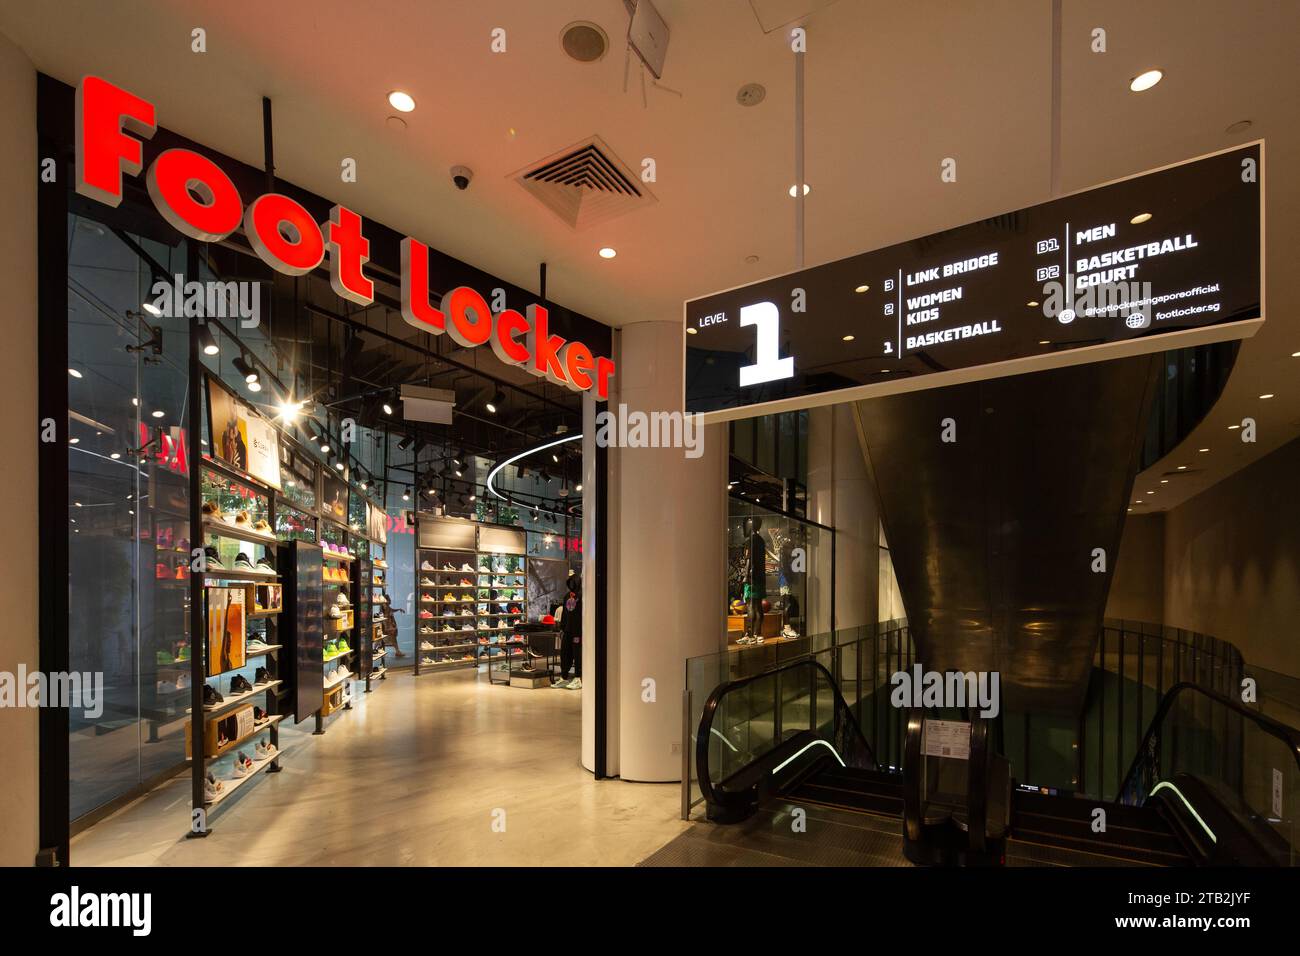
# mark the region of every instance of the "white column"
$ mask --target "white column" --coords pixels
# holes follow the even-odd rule
[[[717,425],[700,430],[696,457],[688,457],[684,448],[620,448],[610,452],[617,490],[617,508],[611,507],[609,537],[618,553],[611,569],[611,669],[616,668],[618,714],[609,731],[618,740],[617,767],[622,779],[641,781],[677,781],[681,773],[681,708],[686,658],[717,651],[725,625],[725,511],[727,471],[727,426]],[[683,325],[677,321],[634,323],[620,330],[616,400],[627,412],[680,411],[683,393]]]
[[[24,551],[25,560],[8,560],[0,582],[0,670],[14,675],[22,664],[30,674],[39,669],[37,551],[38,534],[37,397],[37,189],[66,189],[67,183],[39,185],[36,125],[36,74],[34,66],[8,38],[0,35],[0,125],[6,132],[0,139],[0,206],[5,210],[6,226],[0,233],[0,286],[5,289],[5,347],[0,352],[0,405],[12,427],[5,459],[5,491],[12,501],[22,503],[7,510],[6,539]],[[38,847],[38,709],[26,707],[0,707],[0,751],[4,754],[0,785],[0,866],[32,866]],[[60,440],[65,440],[66,420],[57,423]],[[52,534],[66,533],[66,529],[48,529]]]

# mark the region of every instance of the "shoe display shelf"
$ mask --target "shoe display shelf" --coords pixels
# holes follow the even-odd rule
[[[385,547],[374,540],[366,539],[363,556],[356,564],[356,575],[358,583],[357,596],[358,605],[366,610],[356,633],[361,653],[358,658],[360,677],[364,684],[364,693],[370,693],[374,688],[374,681],[386,680],[388,648],[382,625],[376,622],[377,617],[391,613],[386,591],[387,563],[383,556]]]
[[[189,836],[206,836],[210,831],[207,814],[262,772],[279,772],[282,753],[279,748],[280,698],[286,684],[281,675],[280,654],[285,646],[280,637],[279,609],[269,597],[280,589],[257,587],[281,582],[276,555],[281,543],[273,532],[276,501],[275,491],[205,455],[193,484],[200,491],[191,508],[202,532],[202,569],[194,575],[205,595],[210,587],[245,585],[243,665],[234,671],[261,665],[267,676],[245,693],[225,694],[220,702],[203,705],[203,685],[211,685],[219,694],[223,673],[209,673],[209,601],[198,601],[202,632],[194,636],[192,652],[187,659],[195,683],[190,705],[186,710],[195,809],[201,803],[204,813],[200,823],[192,825]],[[194,740],[206,742],[213,727],[260,699],[268,717],[245,733],[214,748],[193,745]],[[242,750],[251,757],[254,766],[239,776],[228,760]],[[275,750],[271,756],[253,758],[257,750],[249,745],[267,743]],[[220,788],[214,793],[204,784],[211,779]],[[259,606],[264,590],[269,607]],[[260,642],[249,647],[250,638]]]
[[[325,719],[351,708],[351,681],[360,677],[359,654],[359,627],[363,614],[363,598],[359,574],[365,541],[352,533],[349,528],[328,518],[323,518],[320,523],[320,537],[325,608],[327,612],[323,623],[325,650],[322,682],[323,704],[315,715],[315,734],[322,734],[325,730]],[[330,646],[340,639],[346,640],[348,650],[330,652]],[[336,606],[342,614],[339,618],[329,617],[328,610]],[[368,594],[364,605],[365,617],[369,616]]]
[[[478,589],[477,635],[488,639],[486,644],[480,641],[478,655],[486,665],[490,683],[509,684],[512,659],[524,657],[526,642],[514,633],[514,626],[527,622],[527,557],[519,554],[507,554],[483,549],[476,554],[475,565]],[[506,610],[501,610],[501,604],[506,604]]]
[[[477,630],[463,630],[465,624],[475,625],[477,621],[477,552],[471,550],[419,548],[416,557],[417,598],[416,603],[416,652],[415,674],[442,672],[477,666]],[[438,640],[454,640],[455,644],[439,645]],[[436,633],[420,633],[424,627],[432,628]],[[446,632],[440,628],[451,625],[457,630]],[[460,596],[469,596],[470,600],[461,602]],[[433,644],[433,649],[421,649],[427,644]]]

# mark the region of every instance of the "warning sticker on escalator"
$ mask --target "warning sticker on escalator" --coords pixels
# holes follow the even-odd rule
[[[923,751],[926,756],[940,757],[964,760],[969,760],[970,738],[970,723],[960,721],[932,720],[926,719],[923,725]]]

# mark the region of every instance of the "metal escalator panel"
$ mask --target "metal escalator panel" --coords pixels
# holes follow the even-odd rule
[[[1083,702],[1161,361],[1159,355],[1128,358],[857,402],[895,570],[920,659],[929,670],[996,671],[1001,675],[1002,708],[1077,715]],[[1093,572],[1094,548],[1106,552],[1106,573]],[[946,422],[951,420],[955,441],[943,441]]]

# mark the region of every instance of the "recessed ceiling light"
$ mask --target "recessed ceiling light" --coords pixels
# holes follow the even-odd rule
[[[154,410],[151,414],[153,418],[158,419],[164,418],[165,413],[161,410]]]
[[[685,332],[692,335],[697,334],[697,330],[693,327],[688,327]]]
[[[110,459],[117,460],[121,458],[121,454],[117,452],[110,453]]]
[[[1186,470],[1188,466],[1184,465],[1179,465],[1181,466],[1177,466],[1177,470],[1182,471],[1182,470]]]
[[[854,340],[856,336],[850,334],[843,336],[842,340],[846,342],[850,342]]]
[[[1240,429],[1240,425],[1235,424],[1233,425],[1228,426],[1228,430],[1236,430]]]
[[[1152,495],[1156,493],[1154,490],[1150,490],[1146,492],[1148,495]]]
[[[870,287],[866,284],[856,286],[855,291],[857,293],[864,293],[868,291]]]
[[[796,186],[792,185],[787,192],[793,199],[796,195]],[[803,186],[803,195],[807,196],[810,192],[810,185],[806,183]]]
[[[83,374],[78,370],[74,368],[69,367],[68,371],[71,376],[77,379],[83,378]]]
[[[1300,358],[1300,351],[1296,351],[1296,352],[1291,353],[1291,357]]]
[[[1247,131],[1253,124],[1253,120],[1245,119],[1234,122],[1227,127],[1224,132],[1231,135]]]
[[[159,317],[162,316],[162,310],[152,302],[142,302],[142,308],[149,314],[155,317]]]
[[[388,94],[388,102],[392,107],[400,112],[408,113],[414,110],[415,106],[415,101],[411,95],[401,90],[394,90]]]
[[[1046,345],[1051,344],[1049,340],[1039,340],[1038,344],[1041,345]]]
[[[1197,450],[1201,453],[1207,453],[1211,450],[1207,447],[1205,448],[1201,448]]]
[[[1040,303],[1035,300],[1031,300],[1026,303],[1027,307],[1033,308],[1038,307]]]
[[[344,466],[342,462],[335,462],[335,468],[339,471],[344,471]]]
[[[1134,92],[1142,92],[1150,89],[1160,82],[1163,77],[1163,72],[1158,69],[1152,69],[1143,72],[1133,78],[1130,82],[1130,90]]]
[[[603,247],[598,251],[599,256],[606,259],[611,259],[617,256],[616,250],[611,247]]]
[[[1169,480],[1167,479],[1161,479],[1160,482],[1161,484],[1165,484],[1169,482]]]
[[[1136,215],[1130,219],[1130,223],[1135,225],[1144,223],[1148,221],[1152,218],[1152,214],[1148,212],[1144,212]]]
[[[1272,393],[1264,393],[1259,396],[1260,399],[1263,400],[1271,399],[1275,395]]]
[[[80,439],[76,437],[69,438],[69,444],[75,445],[79,443]]]
[[[756,255],[746,255],[744,262],[747,264],[755,264],[760,261],[760,257]]]

